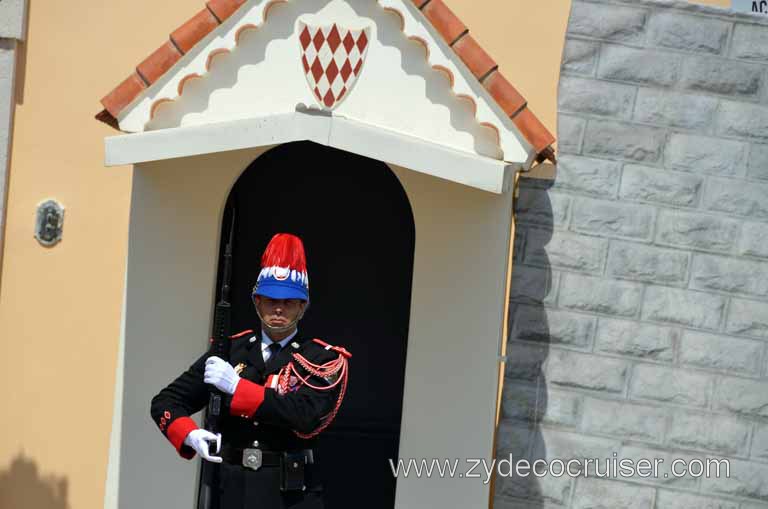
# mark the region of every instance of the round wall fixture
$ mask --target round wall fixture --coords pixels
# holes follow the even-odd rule
[[[64,208],[58,201],[50,199],[38,204],[35,231],[35,237],[43,246],[50,247],[58,243],[62,237],[64,214]]]

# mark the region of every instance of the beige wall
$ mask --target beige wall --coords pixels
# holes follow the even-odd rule
[[[188,19],[203,3],[189,0],[114,0],[110,2],[31,0],[29,38],[20,67],[21,93],[16,114],[0,297],[0,385],[6,392],[0,415],[5,435],[0,444],[0,508],[32,507],[36,509],[97,508],[103,505],[126,251],[130,178],[128,168],[103,169],[103,138],[114,132],[91,118],[99,109],[98,99],[126,76],[132,67],[164,41],[169,31]],[[554,132],[558,68],[570,0],[447,0],[497,61],[506,74],[527,98],[532,109]],[[56,198],[67,207],[63,242],[50,250],[42,247],[32,238],[36,204],[47,198]],[[728,4],[725,0],[705,3]]]

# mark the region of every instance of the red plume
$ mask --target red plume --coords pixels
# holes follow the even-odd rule
[[[306,272],[306,261],[304,247],[302,241],[295,235],[284,233],[277,233],[270,241],[262,257],[262,268],[274,266],[287,267],[298,272]]]

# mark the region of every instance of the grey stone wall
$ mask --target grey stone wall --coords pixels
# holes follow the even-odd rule
[[[10,160],[11,139],[13,112],[15,105],[15,76],[16,40],[0,38],[0,262],[2,262],[2,254],[4,243],[4,236],[7,196],[8,169]]]
[[[555,184],[524,179],[517,204],[518,223],[505,382],[497,458],[556,459],[662,459],[658,477],[496,476],[494,508],[768,509],[768,23],[760,18],[682,2],[598,0],[574,0],[568,27],[559,93],[559,168]],[[729,459],[730,478],[673,477],[668,470],[674,459]]]
[[[27,0],[0,0],[0,37],[9,39],[24,40],[26,36]]]
[[[0,266],[2,265],[8,184],[11,149],[11,137],[16,98],[16,61],[18,57],[18,41],[24,40],[26,32],[27,0],[0,0]]]

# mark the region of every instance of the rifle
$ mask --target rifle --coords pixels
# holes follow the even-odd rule
[[[230,342],[228,337],[231,324],[231,305],[229,301],[229,297],[231,286],[232,264],[232,254],[235,228],[236,210],[234,205],[230,205],[231,215],[229,238],[224,250],[220,297],[215,308],[213,324],[211,355],[228,361],[230,354]],[[201,481],[198,496],[198,508],[203,509],[215,509],[212,503],[211,492],[218,482],[218,468],[206,461],[202,461]],[[222,410],[222,392],[211,387],[205,422],[205,428],[213,434],[220,433],[220,421]]]
[[[231,305],[229,300],[232,266],[232,252],[234,236],[235,217],[236,212],[233,206],[228,243],[225,248],[220,299],[216,305],[214,316],[212,354],[228,361],[230,354],[230,342],[228,337],[231,324]],[[215,389],[211,389],[208,408],[208,430],[215,434],[219,432],[221,411],[222,393]]]

